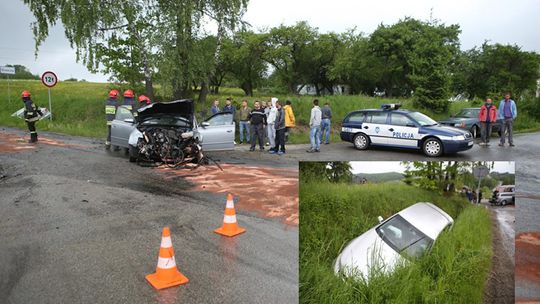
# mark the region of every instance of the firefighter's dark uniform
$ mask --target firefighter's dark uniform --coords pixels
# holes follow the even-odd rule
[[[25,105],[24,116],[26,122],[31,135],[29,142],[34,143],[38,141],[38,135],[35,126],[35,124],[43,114],[39,108],[35,105],[29,97],[23,97],[23,101]]]
[[[107,121],[108,134],[106,142],[106,146],[109,147],[111,143],[111,126],[116,114],[117,105],[117,101],[115,98],[109,97],[106,102],[105,109],[105,110]]]

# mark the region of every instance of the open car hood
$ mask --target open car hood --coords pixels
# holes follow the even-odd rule
[[[187,99],[178,100],[169,102],[157,103],[153,103],[137,110],[138,114],[137,117],[138,121],[142,121],[148,118],[156,116],[165,115],[181,116],[187,118],[191,121],[193,117],[194,109],[193,100]]]

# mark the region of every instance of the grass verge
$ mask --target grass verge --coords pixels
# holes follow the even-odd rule
[[[99,138],[105,138],[106,132],[104,105],[108,91],[115,86],[107,83],[71,82],[60,81],[51,91],[54,121],[40,121],[37,126],[39,130],[44,130],[76,135]],[[7,94],[8,90],[8,82],[4,79],[0,79],[0,101],[4,104],[0,109],[0,125],[15,127],[26,128],[25,121],[9,116],[23,106],[19,94],[24,90],[29,90],[35,103],[40,106],[48,108],[48,92],[46,87],[36,80],[10,80],[10,102]],[[388,99],[363,96],[326,96],[318,97],[321,105],[328,102],[333,112],[331,141],[335,142],[340,141],[339,135],[341,122],[347,113],[357,109],[368,108],[379,108],[382,103],[402,103],[404,108],[414,109],[412,101],[407,99]],[[292,100],[298,127],[292,130],[290,138],[290,143],[309,143],[309,130],[308,126],[313,96],[294,96],[278,95],[279,100]],[[238,106],[244,98],[251,104],[255,100],[269,100],[270,96],[259,95],[254,97],[243,96],[242,91],[234,88],[222,88],[219,95],[209,95],[205,103],[196,103],[196,110],[198,118],[205,117],[209,111],[212,100],[219,99],[224,105],[224,98],[231,96]],[[523,113],[517,120],[514,125],[516,132],[540,130],[540,123]],[[446,118],[463,108],[473,106],[467,102],[455,102],[450,105],[449,113],[434,113],[429,110],[420,110],[424,113],[437,120]],[[161,88],[156,86],[156,95],[161,94]]]
[[[489,273],[492,253],[491,244],[491,224],[488,211],[468,204],[464,199],[456,196],[444,197],[436,193],[397,183],[359,185],[322,183],[318,182],[300,182],[300,303],[481,303],[485,284]],[[455,221],[454,228],[440,236],[429,254],[405,266],[399,266],[390,276],[375,276],[368,285],[360,281],[351,279],[343,280],[334,275],[332,266],[335,259],[343,247],[351,240],[376,225],[378,215],[387,217],[414,203],[424,201],[433,202],[452,216]]]

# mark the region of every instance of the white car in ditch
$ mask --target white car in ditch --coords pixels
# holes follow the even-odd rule
[[[384,220],[379,216],[379,224],[353,240],[344,248],[337,258],[334,264],[334,270],[337,275],[343,274],[348,277],[355,277],[362,278],[367,281],[371,270],[386,273],[390,273],[398,263],[406,261],[411,257],[419,257],[429,250],[441,232],[454,224],[452,217],[438,207],[431,203],[420,202],[413,205]]]

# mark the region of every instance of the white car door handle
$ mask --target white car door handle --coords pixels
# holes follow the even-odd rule
[[[232,131],[233,130],[228,130],[227,133],[231,133]]]

